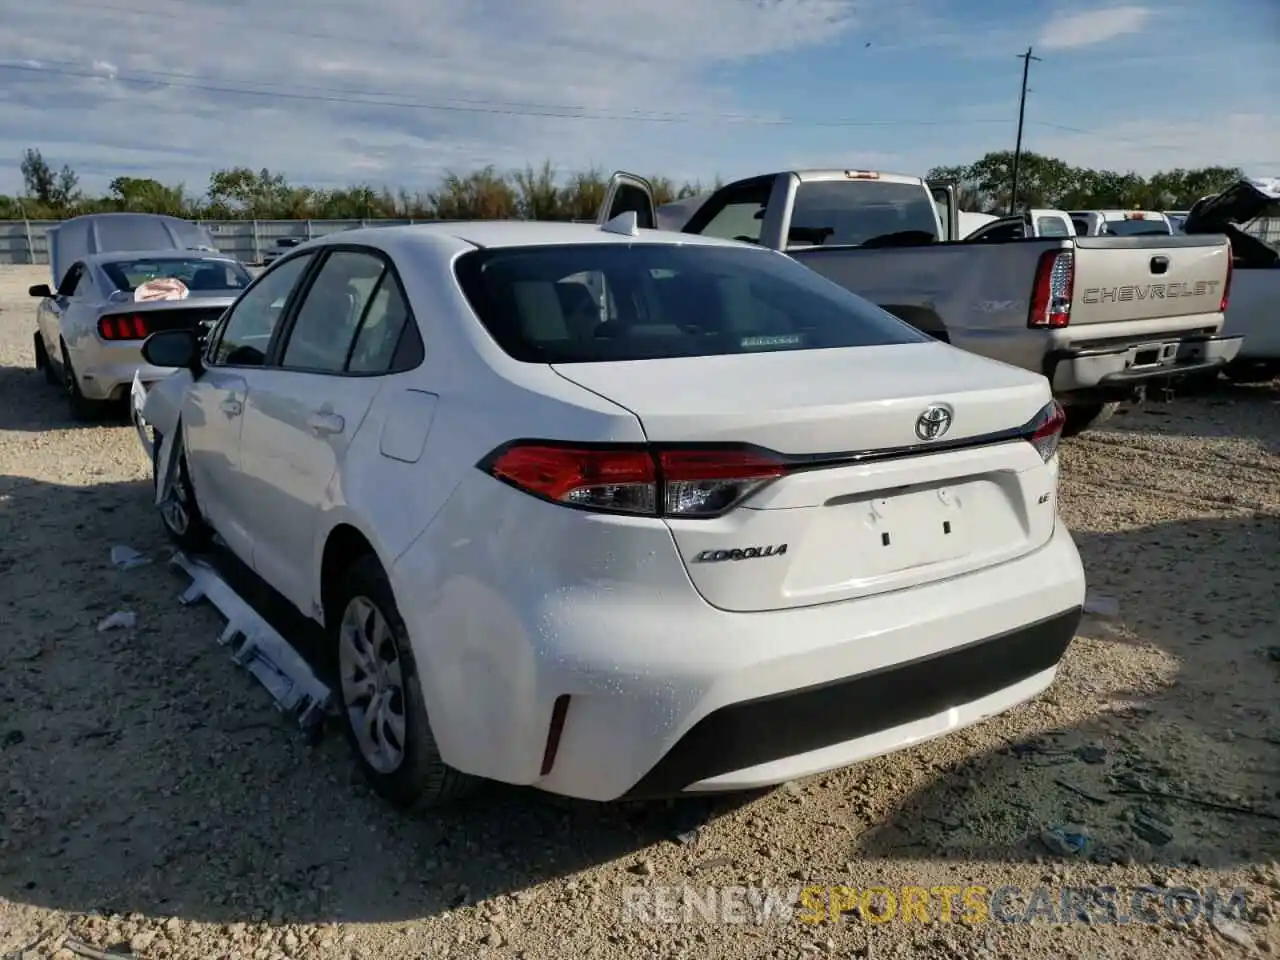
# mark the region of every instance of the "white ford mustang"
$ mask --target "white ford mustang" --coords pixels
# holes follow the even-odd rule
[[[173,437],[173,469],[158,470],[157,500],[170,535],[192,548],[217,531],[232,551],[332,638],[349,738],[373,787],[398,806],[445,799],[484,777],[596,801],[758,787],[838,767],[935,737],[1008,709],[1048,687],[1078,623],[1086,586],[1076,546],[1057,516],[1059,409],[1044,378],[940,344],[782,255],[728,241],[637,229],[631,213],[604,224],[448,223],[344,232],[288,251],[258,278],[213,329],[201,354],[190,331],[157,332],[143,347],[149,363],[183,368],[151,389],[145,419]]]

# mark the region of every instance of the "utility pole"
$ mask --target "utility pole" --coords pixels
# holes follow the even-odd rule
[[[1029,46],[1026,52],[1017,56],[1024,61],[1015,151],[1013,161],[1011,194],[1008,214],[1012,216],[1016,211],[1019,181],[1019,171],[1022,149],[1022,145],[1026,99],[1028,88],[1029,65],[1033,60],[1040,63],[1041,59],[1032,55],[1032,47]]]

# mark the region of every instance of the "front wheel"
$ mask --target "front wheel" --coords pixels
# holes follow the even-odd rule
[[[476,784],[478,779],[449,767],[441,758],[432,733],[409,638],[384,571],[372,555],[357,559],[340,579],[334,603],[326,616],[329,632],[336,647],[345,732],[364,776],[376,793],[395,806],[402,809],[439,805],[467,794]]]
[[[177,453],[177,459],[166,480],[166,489],[158,505],[161,521],[169,538],[182,550],[195,553],[207,549],[212,540],[212,530],[206,523],[200,511],[190,479],[184,449],[180,447]],[[159,492],[159,459],[164,436],[156,429],[153,439],[153,490]]]
[[[1064,437],[1076,436],[1093,427],[1098,426],[1112,418],[1119,407],[1119,402],[1071,405],[1064,408],[1065,416],[1065,422],[1062,433]]]

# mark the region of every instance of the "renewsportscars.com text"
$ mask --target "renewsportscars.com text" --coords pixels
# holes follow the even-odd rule
[[[628,923],[669,924],[694,923],[769,924],[799,922],[811,925],[859,920],[871,923],[956,923],[969,925],[997,923],[1184,924],[1215,919],[1241,919],[1248,905],[1244,889],[1087,886],[1039,887],[931,886],[870,887],[795,885],[790,887],[706,886],[629,886],[623,890],[622,921]]]

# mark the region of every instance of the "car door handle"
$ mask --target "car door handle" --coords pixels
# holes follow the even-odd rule
[[[338,414],[326,412],[316,412],[308,417],[307,424],[312,433],[318,436],[325,436],[339,434],[344,430],[345,426],[344,418]]]
[[[220,409],[229,416],[237,416],[241,414],[243,410],[243,405],[241,401],[235,398],[226,398],[220,404]]]
[[[1156,275],[1161,275],[1167,272],[1169,265],[1169,259],[1164,256],[1156,256],[1151,258],[1150,263],[1151,272]]]

